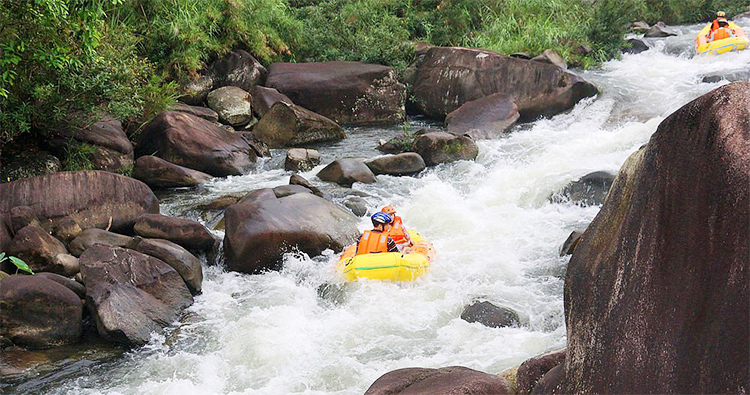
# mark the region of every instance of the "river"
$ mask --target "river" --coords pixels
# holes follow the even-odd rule
[[[90,354],[95,363],[61,361],[53,371],[43,371],[6,391],[29,394],[361,394],[381,375],[397,368],[460,365],[496,374],[542,352],[566,346],[563,310],[564,275],[568,257],[559,257],[559,247],[573,229],[585,228],[600,208],[550,203],[549,196],[570,181],[596,170],[616,172],[630,154],[647,142],[661,120],[687,102],[727,82],[701,83],[703,75],[750,69],[750,51],[711,57],[694,57],[693,38],[702,25],[677,27],[680,36],[649,40],[652,50],[605,63],[600,68],[579,73],[601,89],[599,97],[581,102],[570,112],[517,127],[502,139],[478,141],[480,152],[476,162],[460,162],[431,168],[416,177],[378,176],[378,183],[353,187],[372,196],[366,198],[370,211],[388,204],[394,205],[406,223],[434,242],[437,254],[428,275],[408,284],[365,281],[343,285],[334,271],[335,253],[311,259],[303,255],[288,255],[282,271],[250,276],[224,271],[220,266],[206,267],[203,291],[180,323],[154,338],[146,347],[124,353]],[[290,173],[282,171],[284,151],[278,150],[251,174],[217,180],[201,189],[180,191],[162,196],[162,213],[199,219],[213,225],[216,219],[202,217],[190,207],[220,196],[288,183]],[[324,165],[337,157],[373,157],[378,139],[386,139],[402,131],[397,129],[360,128],[348,130],[349,138],[337,144],[320,146]],[[464,306],[475,300],[486,300],[518,311],[522,326],[493,329],[459,319]],[[321,166],[302,175],[335,196],[344,190],[314,179]],[[408,127],[414,131],[428,123],[412,118]],[[327,293],[318,292],[322,284],[334,284]],[[365,230],[369,221],[364,217],[358,225]],[[750,19],[738,22],[750,28]]]

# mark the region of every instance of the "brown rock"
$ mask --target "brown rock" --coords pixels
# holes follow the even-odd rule
[[[395,70],[386,66],[356,62],[335,61],[318,63],[275,63],[270,66],[266,86],[274,88],[291,99],[294,103],[331,119],[340,124],[350,125],[392,124],[402,122],[405,117],[404,105],[406,94],[405,86],[398,82]]]
[[[560,257],[567,255],[572,255],[583,234],[585,230],[573,230],[569,236],[565,241],[562,246],[560,252]]]
[[[211,122],[218,122],[219,118],[218,114],[210,108],[199,106],[194,106],[182,103],[178,102],[171,104],[169,108],[171,111],[175,111],[187,113],[191,115],[205,119]]]
[[[414,141],[413,150],[421,156],[427,166],[433,166],[442,163],[447,163],[459,160],[474,160],[478,154],[478,148],[476,144],[470,137],[462,135],[458,135],[442,132],[429,132],[420,136]]]
[[[255,86],[251,92],[253,100],[253,109],[258,117],[262,118],[276,102],[283,102],[289,104],[295,104],[286,95],[282,94],[275,89],[261,86]]]
[[[248,92],[240,88],[232,86],[225,86],[214,90],[209,93],[206,100],[209,107],[218,113],[220,122],[236,127],[248,124],[252,118],[252,98]]]
[[[65,243],[69,243],[81,234],[82,230],[79,224],[71,217],[67,216],[58,220],[55,224],[52,233],[54,237],[61,241]]]
[[[70,278],[58,274],[46,272],[36,273],[33,277],[39,277],[48,279],[58,283],[64,286],[72,291],[81,299],[85,299],[85,287],[81,284]]]
[[[342,186],[351,187],[356,182],[361,182],[366,184],[370,184],[377,181],[374,174],[361,160],[348,158],[346,159],[340,159],[336,160],[325,167],[321,171],[317,173],[317,177],[324,181],[334,182]]]
[[[471,323],[476,322],[480,323],[485,326],[497,328],[501,327],[518,326],[520,321],[517,313],[509,308],[496,306],[488,301],[475,302],[465,307],[461,315],[461,319]]]
[[[529,359],[522,363],[519,368],[517,373],[518,395],[529,395],[541,378],[548,372],[555,367],[565,362],[566,349],[560,349],[543,354]]]
[[[94,170],[102,170],[112,172],[122,172],[132,168],[134,163],[134,155],[132,150],[128,153],[122,153],[115,150],[99,146],[94,146],[92,152],[88,154],[89,159],[92,165]]]
[[[96,146],[103,147],[122,154],[131,154],[132,159],[133,146],[126,134],[120,122],[110,115],[106,115],[89,126],[79,129],[70,129],[57,132],[64,137],[71,137],[80,142]]]
[[[5,224],[5,222],[0,215],[0,251],[7,251],[11,243],[12,237],[10,231]]]
[[[325,194],[318,188],[316,187],[305,178],[296,174],[295,174],[290,177],[289,185],[299,185],[304,187],[310,190],[314,194],[320,197],[325,198]]]
[[[254,136],[266,143],[271,147],[295,146],[319,142],[340,140],[345,138],[346,134],[340,126],[331,120],[323,116],[296,105],[292,105],[277,101],[253,129]]]
[[[531,392],[532,395],[559,395],[566,394],[562,388],[562,384],[565,376],[564,364],[559,364],[547,372],[536,384]]]
[[[129,247],[147,255],[154,257],[166,263],[178,272],[193,295],[201,293],[203,276],[201,262],[191,253],[180,246],[167,240],[157,239],[143,239],[136,236]]]
[[[545,49],[542,53],[535,57],[530,60],[551,64],[563,69],[567,69],[568,68],[567,64],[562,56],[556,52],[550,49]]]
[[[240,200],[242,196],[234,195],[226,195],[215,199],[211,201],[197,206],[198,210],[204,210],[208,211],[215,210],[222,210],[236,203]]]
[[[214,62],[209,68],[208,72],[212,77],[215,82],[214,87],[232,86],[237,87],[249,92],[256,85],[263,82],[266,78],[267,70],[254,57],[244,50],[233,50],[220,59]]]
[[[68,277],[73,276],[80,272],[80,265],[77,257],[67,254],[58,254],[53,258],[52,262],[55,267],[59,267],[63,269],[61,269],[62,275]]]
[[[292,171],[309,171],[320,163],[321,156],[317,150],[300,148],[295,148],[288,150],[285,162],[285,170]]]
[[[134,230],[137,235],[147,238],[165,239],[180,245],[189,250],[194,251],[202,251],[214,248],[217,239],[202,224],[191,220],[154,214],[146,214],[138,218],[134,227]]]
[[[131,243],[132,237],[127,236],[95,228],[91,228],[84,231],[69,244],[70,251],[74,256],[79,257],[89,248],[97,244],[108,246],[125,247]]]
[[[417,368],[407,368],[395,370],[385,374],[376,380],[365,393],[365,395],[451,395],[455,394],[476,395],[501,395],[510,394],[508,381],[503,378],[460,366],[454,366],[437,369]]]
[[[518,108],[513,100],[504,94],[499,93],[485,96],[479,99],[467,102],[447,115],[445,122],[448,133],[461,134],[467,134],[474,139],[493,138],[499,137],[510,129],[519,118]]]
[[[677,33],[667,27],[664,22],[660,21],[655,24],[656,25],[651,26],[647,32],[645,33],[644,37],[655,37],[660,38],[672,36],[676,36]]]
[[[212,177],[205,173],[174,164],[155,156],[146,155],[140,157],[136,160],[133,172],[133,177],[142,181],[153,188],[163,188],[186,187],[199,185],[208,182]]]
[[[127,230],[132,227],[137,217],[145,212],[158,212],[159,207],[157,198],[145,184],[135,179],[103,171],[82,171],[80,172],[66,172],[16,181],[0,185],[0,216],[7,215],[13,206],[26,205],[32,208],[43,227],[55,228],[52,224],[64,217],[68,216],[76,221],[83,230],[94,227],[103,228],[110,226],[112,230]]]
[[[426,166],[424,161],[420,155],[412,152],[394,155],[384,156],[366,161],[365,164],[375,175],[384,174],[396,176],[414,175],[424,170]]]
[[[255,155],[243,138],[237,134],[229,132],[207,120],[184,113],[167,111],[160,114],[144,127],[139,137],[137,156],[149,155],[153,154],[169,162],[216,176],[238,175],[250,168],[255,160]]]
[[[20,230],[14,237],[9,249],[9,254],[17,257],[25,261],[34,272],[41,272],[46,271],[61,274],[66,274],[65,268],[56,264],[53,259],[59,254],[67,254],[68,252],[63,244],[41,228],[34,225],[29,225]]]
[[[11,231],[15,234],[19,232],[23,228],[30,225],[40,226],[40,223],[34,212],[32,208],[28,206],[15,206],[10,211],[10,215]]]
[[[747,269],[750,252],[750,165],[750,82],[736,82],[717,89],[685,105],[662,122],[646,147],[631,156],[622,167],[601,210],[585,233],[569,263],[565,283],[565,303],[568,348],[563,393],[747,393],[750,376],[747,357],[750,349],[750,276]]]

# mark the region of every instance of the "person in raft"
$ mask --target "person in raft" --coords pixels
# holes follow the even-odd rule
[[[389,227],[392,219],[389,215],[383,212],[378,212],[372,215],[371,220],[373,225],[373,229],[364,231],[362,235],[358,238],[355,255],[359,255],[371,253],[392,252],[398,252],[399,250],[394,241],[388,234]]]
[[[711,42],[731,37],[736,37],[734,30],[729,27],[729,23],[724,12],[723,11],[719,11],[715,20],[712,22],[712,26],[707,36],[709,42]]]
[[[403,222],[400,216],[396,216],[396,211],[394,207],[390,205],[383,207],[381,211],[387,214],[392,217],[391,227],[389,231],[389,235],[394,241],[397,245],[402,246],[412,246],[413,244],[408,233],[403,226]]]

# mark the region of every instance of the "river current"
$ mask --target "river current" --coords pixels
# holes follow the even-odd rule
[[[122,354],[110,355],[92,363],[59,363],[57,370],[41,373],[5,390],[12,393],[93,394],[361,394],[382,374],[403,367],[436,367],[459,365],[496,374],[540,353],[565,346],[566,338],[563,310],[564,276],[568,257],[559,257],[560,246],[572,230],[585,228],[600,208],[549,202],[549,196],[580,176],[599,170],[616,172],[628,156],[648,141],[662,119],[691,100],[727,82],[703,83],[703,75],[750,70],[750,51],[711,57],[695,57],[692,42],[701,25],[677,27],[680,36],[648,40],[651,50],[608,62],[593,71],[577,72],[600,88],[600,96],[581,102],[571,112],[514,127],[510,134],[495,140],[480,140],[478,160],[437,166],[414,177],[378,176],[377,184],[355,184],[354,189],[371,195],[365,198],[371,212],[386,204],[394,205],[406,223],[434,243],[437,254],[428,274],[409,284],[365,281],[344,285],[334,271],[335,253],[311,259],[303,254],[289,254],[281,271],[249,276],[225,271],[219,266],[204,266],[203,292],[181,321],[152,339],[148,346]],[[283,171],[284,150],[277,150],[251,174],[217,180],[198,190],[182,190],[162,196],[162,213],[197,219],[213,226],[217,219],[200,216],[193,206],[224,195],[287,184],[291,173]],[[337,157],[375,157],[377,142],[402,132],[402,127],[347,129],[349,138],[336,144],[319,146],[324,164],[302,175],[336,197],[345,190],[317,180],[314,174]],[[517,311],[522,321],[520,327],[491,328],[459,319],[464,306],[475,300],[485,300]],[[406,127],[415,131],[429,123],[411,118]],[[364,217],[358,225],[365,230],[369,221]],[[750,20],[740,20],[739,24],[750,28]],[[323,284],[333,284],[323,293],[319,289]]]

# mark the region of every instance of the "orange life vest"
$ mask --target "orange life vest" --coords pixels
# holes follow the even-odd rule
[[[715,31],[710,34],[709,38],[713,41],[721,40],[732,36],[731,31],[728,27],[722,27],[715,30]]]
[[[357,249],[356,255],[372,253],[388,252],[388,233],[382,232],[377,232],[370,230],[366,230],[361,237]]]
[[[402,221],[401,217],[395,215],[392,227],[389,232],[389,236],[393,239],[396,244],[400,244],[405,243],[409,241],[408,237],[405,232]]]

